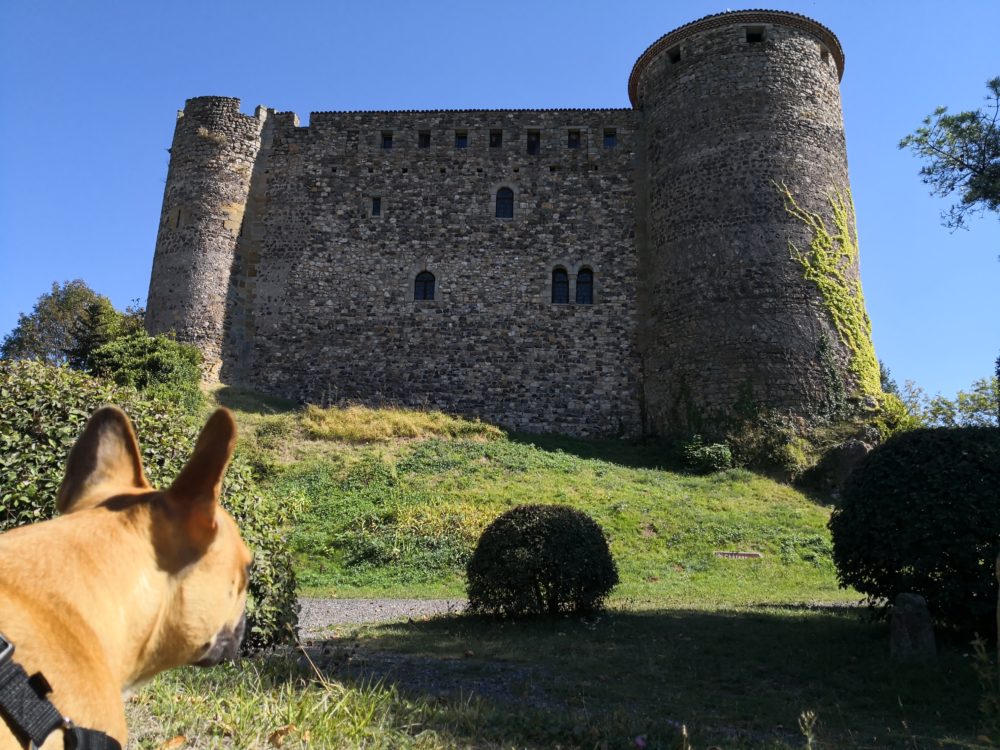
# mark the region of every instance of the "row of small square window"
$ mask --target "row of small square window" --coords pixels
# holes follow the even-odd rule
[[[594,278],[593,271],[588,268],[581,268],[577,274],[575,296],[577,304],[593,304]],[[551,298],[552,304],[569,304],[569,275],[565,269],[557,268],[552,271]],[[433,301],[435,297],[435,276],[429,271],[422,271],[416,275],[414,283],[414,301]]]
[[[528,129],[527,134],[526,149],[528,154],[533,155],[540,153],[541,143],[541,131]],[[570,149],[578,149],[582,148],[583,131],[579,129],[567,129],[566,147]],[[603,128],[603,148],[610,149],[617,147],[617,128]],[[503,129],[490,129],[489,134],[489,146],[493,149],[499,149],[503,147]],[[468,130],[454,130],[454,148],[461,149],[467,148],[469,144]],[[393,149],[394,139],[394,132],[386,130],[381,132],[381,149],[388,150]],[[431,135],[430,131],[423,130],[418,132],[417,148],[429,148],[431,144]]]

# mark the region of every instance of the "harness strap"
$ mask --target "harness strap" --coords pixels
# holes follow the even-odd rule
[[[28,742],[32,748],[40,746],[55,729],[64,729],[64,750],[122,750],[118,741],[103,732],[77,727],[64,717],[46,697],[51,688],[41,673],[29,677],[24,669],[12,659],[14,646],[0,634],[0,715],[21,742]]]
[[[65,730],[64,741],[64,750],[121,750],[121,746],[115,739],[104,733],[95,730],[73,727]]]
[[[63,718],[53,704],[35,690],[25,670],[18,664],[11,660],[9,653],[0,665],[0,712],[14,732],[22,741],[29,740],[36,745],[41,745],[51,732],[63,726]],[[0,635],[0,644],[5,642]]]

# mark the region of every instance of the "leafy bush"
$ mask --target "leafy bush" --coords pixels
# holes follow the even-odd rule
[[[200,351],[192,345],[183,344],[165,335],[152,337],[143,332],[138,332],[131,335],[116,338],[92,351],[89,358],[91,374],[123,386],[130,386],[153,395],[179,401],[188,411],[194,411],[201,405],[202,399],[199,386],[201,379],[200,365],[202,361]]]
[[[925,596],[933,617],[941,624],[964,632],[993,633],[997,588],[994,567],[1000,543],[1000,513],[996,512],[1000,488],[1000,429],[968,427],[913,430],[896,436],[874,450],[849,479],[843,494],[843,503],[830,520],[835,561],[840,582],[866,594],[873,604],[891,602],[898,593],[911,592]]]
[[[69,451],[93,411],[102,404],[115,403],[128,412],[138,435],[147,477],[154,486],[167,486],[175,477],[190,454],[203,421],[171,402],[146,396],[129,387],[117,387],[84,374],[31,361],[0,361],[0,530],[52,517],[55,512],[55,499]],[[283,532],[296,508],[257,493],[250,468],[237,455],[227,472],[222,502],[234,516],[255,556],[248,607],[247,648],[258,648],[281,640],[296,622],[295,581]]]
[[[696,435],[689,441],[682,445],[681,450],[685,468],[689,471],[699,474],[706,474],[733,468],[733,457],[729,446],[724,443],[705,443],[700,435]]]
[[[880,436],[883,441],[897,434],[916,429],[922,426],[920,417],[914,415],[900,397],[894,393],[885,393],[881,399],[878,412],[872,421],[873,425],[878,431]]]
[[[531,614],[556,614],[567,611],[582,613],[600,609],[606,596],[618,582],[618,573],[602,529],[587,514],[567,506],[549,505],[521,505],[503,514],[485,529],[467,566],[467,589],[470,611],[513,617]]]

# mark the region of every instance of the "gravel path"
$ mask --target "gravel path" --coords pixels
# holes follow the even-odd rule
[[[407,599],[338,599],[300,598],[299,631],[305,640],[322,634],[323,630],[331,625],[348,624],[360,624],[417,618],[462,611],[466,605],[466,600],[431,599],[427,600]]]

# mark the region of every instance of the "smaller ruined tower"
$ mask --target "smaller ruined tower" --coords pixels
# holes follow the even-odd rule
[[[714,431],[736,415],[764,408],[808,419],[833,411],[836,402],[878,391],[877,369],[861,292],[839,86],[845,60],[837,37],[821,24],[792,12],[754,10],[719,13],[682,26],[658,39],[637,60],[628,83],[632,104],[643,113],[645,159],[640,167],[646,222],[639,246],[643,290],[640,302],[646,403],[651,426],[657,433]]]
[[[221,97],[200,97],[187,100],[184,110],[178,113],[147,301],[145,324],[151,334],[173,331],[181,341],[194,344],[203,352],[208,377],[218,376],[230,275],[254,165],[259,150],[266,111],[259,107],[254,117],[240,113],[240,99]]]

